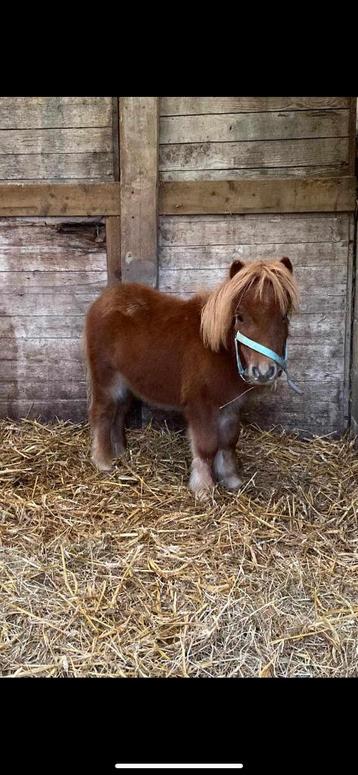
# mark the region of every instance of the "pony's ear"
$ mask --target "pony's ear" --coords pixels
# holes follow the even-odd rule
[[[281,259],[281,263],[288,269],[290,273],[293,273],[293,267],[291,262],[289,258],[288,257],[284,257]]]
[[[245,266],[244,262],[243,262],[239,260],[235,260],[231,265],[229,275],[230,273],[230,279],[231,279]]]

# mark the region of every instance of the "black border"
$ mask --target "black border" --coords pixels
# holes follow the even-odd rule
[[[1,769],[5,772],[45,773],[115,775],[115,762],[221,762],[240,762],[244,763],[243,775],[271,772],[276,773],[348,773],[356,771],[356,679],[94,679],[5,679],[1,680]]]

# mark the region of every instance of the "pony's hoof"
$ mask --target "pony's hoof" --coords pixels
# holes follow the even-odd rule
[[[233,492],[237,491],[241,488],[242,484],[241,480],[236,476],[232,476],[222,482],[223,486],[228,490]]]
[[[112,466],[112,462],[101,459],[95,458],[97,457],[92,456],[91,461],[98,471],[103,472],[107,472],[111,470]]]
[[[212,494],[212,490],[206,489],[201,489],[203,490],[192,491],[194,495],[196,500],[202,502],[206,502],[210,500]]]

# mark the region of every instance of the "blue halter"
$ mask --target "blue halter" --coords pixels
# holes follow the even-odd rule
[[[244,375],[245,371],[240,358],[239,349],[239,342],[267,357],[277,363],[284,372],[285,372],[288,386],[298,393],[303,395],[303,391],[289,378],[287,364],[288,353],[287,340],[285,344],[285,353],[283,357],[279,355],[272,350],[254,341],[247,337],[239,331],[237,331],[234,339],[235,345],[237,365],[240,376],[245,382],[246,380]]]

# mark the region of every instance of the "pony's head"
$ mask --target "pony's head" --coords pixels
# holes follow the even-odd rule
[[[284,358],[289,322],[289,314],[298,307],[298,290],[290,260],[285,257],[280,260],[268,262],[258,261],[246,264],[240,261],[234,261],[231,266],[229,279],[209,295],[202,309],[201,324],[201,334],[205,345],[216,352],[223,348],[232,349],[237,332]],[[276,361],[240,342],[239,347],[242,375],[246,381],[255,384],[263,384],[272,383],[281,373],[280,365]]]

